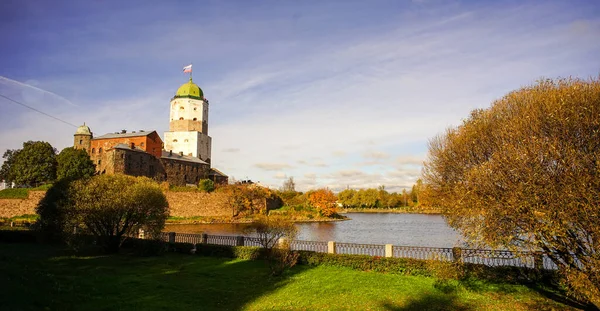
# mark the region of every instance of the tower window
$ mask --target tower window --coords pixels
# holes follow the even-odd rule
[[[101,154],[102,152],[102,148],[99,148],[98,153]]]
[[[184,110],[184,107],[182,106],[180,106],[180,110]]]
[[[184,118],[182,117],[180,117],[179,120],[184,120]]]
[[[91,153],[94,154],[95,154],[95,148],[92,148]]]
[[[193,121],[197,121],[197,118],[193,118]]]
[[[192,109],[195,111],[198,109],[195,107]]]
[[[83,141],[81,140],[80,139],[79,144],[82,145]]]
[[[174,144],[175,143],[179,141],[176,139],[173,140]]]
[[[185,139],[184,142],[188,142],[188,139]]]

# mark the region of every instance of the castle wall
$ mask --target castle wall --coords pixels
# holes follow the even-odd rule
[[[101,156],[103,152],[104,152],[118,144],[125,144],[129,146],[133,145],[153,155],[158,158],[160,158],[162,151],[162,141],[157,133],[155,132],[150,134],[131,137],[118,137],[101,139],[103,138],[96,138],[91,140],[90,155],[93,156]]]
[[[228,202],[229,194],[217,192],[210,193],[194,192],[179,192],[167,191],[165,194],[169,203],[170,216],[179,217],[210,216],[232,216],[232,210]],[[45,195],[46,191],[30,191],[28,199],[0,199],[0,217],[7,218],[29,214],[36,214],[35,209],[39,202]]]

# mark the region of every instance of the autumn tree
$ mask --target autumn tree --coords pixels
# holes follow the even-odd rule
[[[86,151],[82,149],[76,149],[72,147],[68,147],[63,149],[56,158],[57,164],[57,179],[62,179],[66,178],[73,179],[77,179],[94,176],[95,171],[95,166]]]
[[[41,231],[63,239],[71,239],[76,226],[81,233],[95,236],[98,244],[108,252],[116,252],[126,237],[136,234],[139,229],[144,229],[147,235],[151,237],[158,235],[164,226],[168,213],[168,201],[156,182],[146,177],[137,177],[118,174],[114,175],[100,175],[75,181],[64,179],[54,184],[48,191],[37,207],[37,212],[40,216],[39,223]]]
[[[316,208],[321,215],[325,217],[329,217],[334,216],[337,212],[337,205],[336,203],[337,199],[335,195],[331,190],[327,189],[319,189],[314,191],[313,191],[308,194],[308,199],[311,205]]]
[[[458,127],[449,129],[429,142],[429,155],[424,168],[424,180],[428,187],[428,199],[443,210],[451,226],[460,230],[468,240],[477,245],[541,251],[559,267],[565,277],[565,283],[575,293],[600,307],[600,178],[600,82],[597,78],[587,81],[575,79],[546,80],[510,93],[485,110],[476,110]]]
[[[255,236],[265,252],[265,257],[273,275],[280,275],[286,269],[295,265],[298,258],[298,253],[291,250],[291,242],[296,238],[298,231],[297,227],[289,219],[275,216],[257,216],[252,223],[244,231]]]

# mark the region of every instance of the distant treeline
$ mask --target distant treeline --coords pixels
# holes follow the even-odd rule
[[[372,188],[361,189],[357,190],[353,189],[347,189],[340,192],[336,195],[338,206],[345,208],[388,209],[386,208],[416,207],[420,205],[420,195],[424,187],[420,178],[411,189],[405,189],[401,192],[389,192],[385,190],[385,186],[381,186],[376,189]],[[279,196],[283,199],[284,205],[291,206],[308,205],[308,196],[312,191],[305,193],[295,191],[293,178],[289,178],[279,192]]]

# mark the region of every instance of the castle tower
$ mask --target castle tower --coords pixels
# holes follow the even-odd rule
[[[84,124],[78,127],[75,134],[74,135],[74,143],[73,145],[74,149],[81,149],[86,150],[89,154],[91,142],[93,135],[89,127],[85,125],[85,122]]]
[[[170,122],[169,131],[165,132],[164,137],[164,149],[176,153],[182,153],[189,156],[197,157],[210,164],[211,152],[211,138],[208,134],[208,101],[204,98],[203,93],[199,86],[193,83],[191,76],[189,80],[190,81],[180,86],[170,104]]]

